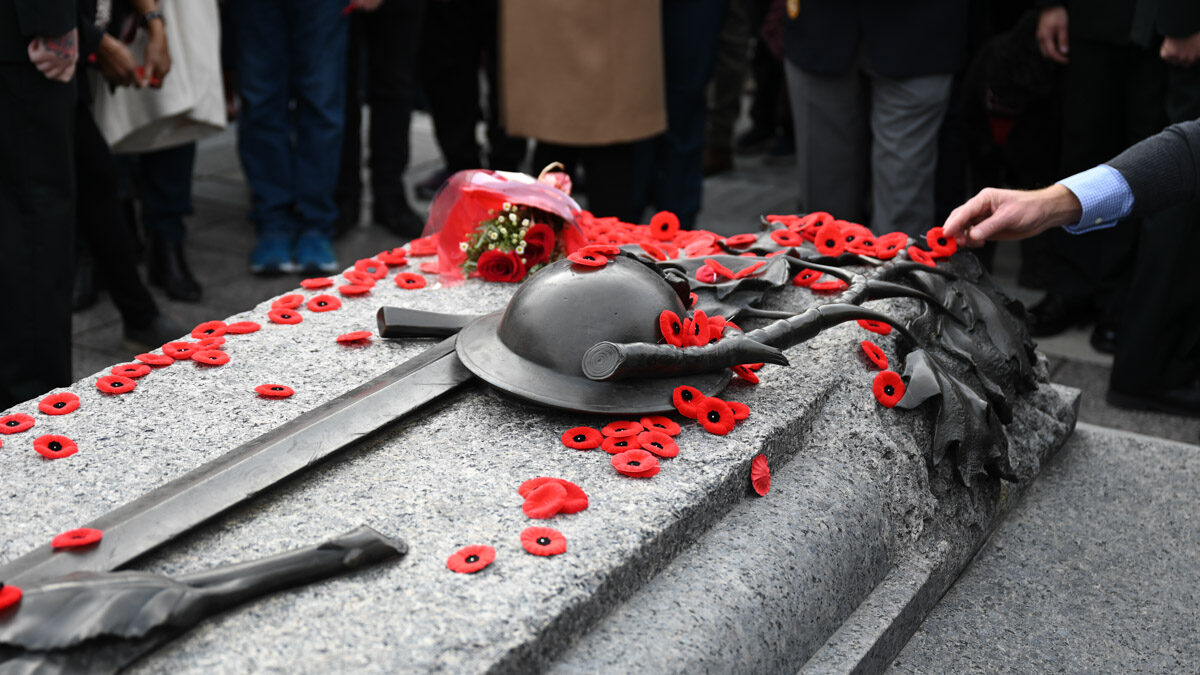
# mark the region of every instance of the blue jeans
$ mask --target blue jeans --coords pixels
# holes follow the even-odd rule
[[[344,123],[345,81],[348,18],[341,14],[346,0],[238,0],[227,4],[237,33],[237,73],[242,106],[239,119],[239,154],[253,197],[251,216],[262,234],[293,233],[316,230],[331,236],[338,213],[333,196],[337,178]]]

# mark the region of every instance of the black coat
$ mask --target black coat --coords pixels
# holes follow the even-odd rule
[[[1162,36],[1185,37],[1200,31],[1200,3],[1195,0],[1138,0],[1133,21],[1133,39],[1139,43],[1148,46],[1155,46]]]
[[[75,0],[0,0],[0,63],[28,63],[27,46],[35,37],[56,37],[64,34],[76,26],[76,9]]]
[[[793,64],[810,73],[829,75],[843,74],[854,66],[860,43],[872,70],[885,77],[900,78],[957,72],[965,64],[967,45],[969,3],[964,0],[800,0],[798,16],[785,22],[785,56]]]

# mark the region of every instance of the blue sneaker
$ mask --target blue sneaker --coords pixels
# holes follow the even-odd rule
[[[296,267],[291,255],[291,236],[281,232],[262,232],[251,255],[251,272],[256,275],[267,276],[274,276],[295,271]]]
[[[301,274],[331,274],[340,270],[332,244],[330,236],[318,231],[312,230],[302,233],[296,243],[293,254],[297,269]]]

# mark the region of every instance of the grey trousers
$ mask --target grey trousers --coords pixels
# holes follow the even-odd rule
[[[887,78],[871,71],[860,57],[859,66],[844,75],[828,76],[811,74],[787,62],[786,75],[795,128],[802,204],[807,211],[827,211],[838,218],[866,224],[877,234],[900,230],[912,235],[921,234],[938,223],[934,223],[934,184],[938,134],[949,100],[952,77],[951,73],[900,79]]]

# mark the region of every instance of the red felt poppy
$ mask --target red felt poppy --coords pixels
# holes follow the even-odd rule
[[[368,293],[372,290],[370,286],[354,284],[347,284],[338,287],[338,292],[344,296],[360,296]]]
[[[733,279],[737,277],[734,272],[716,260],[711,258],[706,258],[704,262],[705,265],[713,270],[718,277],[722,277],[726,279]]]
[[[910,259],[923,265],[931,267],[936,267],[936,262],[932,256],[929,253],[914,246],[910,246],[907,250]]]
[[[547,477],[538,477],[526,481],[519,486],[518,493],[521,497],[526,497],[535,490],[545,484],[552,482],[561,485],[566,491],[566,496],[559,513],[573,514],[585,510],[588,506],[588,497],[582,488],[574,483],[561,478]]]
[[[566,499],[567,493],[565,487],[555,482],[546,482],[524,495],[525,499],[522,510],[527,517],[535,519],[547,519],[559,513]]]
[[[216,349],[224,345],[226,341],[224,337],[211,337],[209,338],[205,338],[197,341],[197,351],[208,349]]]
[[[678,347],[682,347],[684,342],[683,325],[678,316],[672,310],[664,310],[659,317],[659,324],[660,330],[667,344]]]
[[[892,259],[901,250],[908,246],[909,238],[907,234],[903,232],[893,232],[876,238],[875,243],[875,257],[882,259]]]
[[[679,425],[669,418],[664,416],[648,416],[641,418],[640,423],[645,430],[652,431],[658,431],[666,434],[670,436],[674,436],[680,433],[681,429]]]
[[[448,569],[455,572],[468,574],[477,572],[485,568],[494,561],[496,553],[494,547],[483,545],[472,545],[461,548],[449,557],[446,564]]]
[[[725,435],[734,428],[735,421],[734,414],[727,402],[715,397],[709,397],[698,404],[696,418],[708,432],[718,435]]]
[[[771,239],[778,245],[788,247],[797,247],[802,245],[805,240],[800,234],[787,229],[779,229],[771,231],[770,235]]]
[[[174,363],[175,359],[163,354],[144,353],[135,355],[135,359],[150,366],[159,367],[166,366]]]
[[[35,419],[30,415],[23,413],[13,413],[0,418],[0,434],[13,434],[23,432],[31,428],[35,425]]]
[[[354,270],[367,274],[376,279],[381,279],[386,276],[388,272],[388,265],[376,259],[369,258],[366,258],[355,261]]]
[[[888,358],[881,348],[872,342],[865,340],[861,342],[862,350],[867,359],[874,365],[883,370],[887,370],[889,366]]]
[[[18,604],[22,598],[23,592],[19,587],[0,583],[0,613]]]
[[[562,434],[560,438],[561,442],[569,448],[581,450],[589,450],[599,447],[604,438],[601,432],[591,427],[582,426],[569,429]]]
[[[425,256],[437,254],[437,238],[435,234],[429,236],[416,239],[409,242],[408,248],[410,256]]]
[[[400,272],[394,278],[396,285],[401,288],[407,290],[414,290],[426,287],[427,281],[425,277],[419,274],[407,272]]]
[[[954,238],[945,236],[942,226],[936,226],[928,231],[925,237],[926,242],[931,252],[934,257],[948,257],[954,254],[957,250],[957,242]]]
[[[526,551],[532,554],[542,556],[551,556],[561,554],[567,550],[567,542],[565,536],[556,530],[544,527],[528,527],[521,533],[520,538],[522,545]]]
[[[695,276],[698,282],[706,284],[716,283],[717,277],[718,276],[715,270],[708,266],[701,266],[696,271]]]
[[[650,225],[650,232],[654,239],[659,240],[671,240],[677,235],[680,229],[680,222],[677,216],[673,213],[669,211],[659,211],[651,218]]]
[[[838,221],[833,220],[824,224],[816,231],[815,236],[814,243],[818,251],[824,255],[834,257],[840,256],[845,251],[845,242],[841,233],[841,227]]]
[[[257,322],[249,321],[241,321],[227,325],[227,334],[246,334],[258,331],[262,327]]]
[[[227,326],[224,321],[214,320],[198,324],[191,332],[191,338],[200,339],[211,337],[219,337],[223,335],[227,332]]]
[[[320,277],[316,278],[310,278],[301,280],[299,285],[303,288],[313,290],[331,287],[334,283],[333,279],[329,277]]]
[[[195,361],[203,365],[212,366],[221,366],[227,364],[231,358],[225,351],[215,350],[204,350],[195,352],[191,358]]]
[[[689,292],[688,302],[687,303],[687,307],[690,308],[694,307],[698,301],[698,295],[693,292]]]
[[[189,359],[194,352],[199,348],[195,343],[183,342],[170,342],[165,344],[161,348],[164,354],[175,360],[184,360]]]
[[[892,326],[886,322],[867,319],[860,319],[857,322],[861,327],[869,331],[882,335],[889,335],[892,331]]]
[[[735,279],[741,279],[753,275],[766,265],[766,261],[758,261],[740,270],[735,273]]]
[[[892,408],[903,398],[905,391],[905,386],[899,374],[893,371],[887,370],[877,374],[873,381],[873,393],[877,400],[886,407]]]
[[[616,454],[631,449],[638,449],[640,446],[636,436],[612,437],[606,437],[602,442],[600,446],[602,450],[611,454]]]
[[[56,435],[44,435],[34,440],[33,444],[34,450],[47,459],[59,459],[71,456],[77,452],[78,448],[75,442],[66,436]]]
[[[770,489],[771,477],[769,464],[765,455],[760,454],[753,458],[750,471],[751,483],[754,491],[760,496],[766,496]]]
[[[369,341],[372,336],[372,333],[368,331],[355,331],[340,335],[335,339],[338,343],[350,345]]]
[[[750,409],[749,406],[743,403],[735,401],[726,401],[733,413],[734,419],[736,421],[747,419],[750,413]]]
[[[690,320],[685,320],[684,332],[685,342],[685,346],[701,346],[707,344],[709,335],[708,318],[706,314],[701,310],[696,310]]]
[[[401,267],[407,265],[407,251],[402,246],[381,252],[374,257],[390,267]]]
[[[301,306],[304,301],[304,297],[299,294],[287,294],[276,299],[271,305],[271,309],[295,309]]]
[[[606,437],[630,437],[635,436],[643,431],[643,427],[640,423],[631,421],[614,421],[602,428],[601,432]]]
[[[835,292],[847,289],[849,285],[844,281],[840,279],[835,279],[828,281],[821,281],[813,283],[808,287],[815,292]]]
[[[255,387],[254,390],[258,395],[264,398],[277,399],[290,397],[294,394],[294,390],[289,386],[277,384],[263,384]]]
[[[660,467],[657,458],[652,454],[642,449],[631,449],[613,456],[610,462],[617,472],[627,476],[639,478],[649,478],[659,473]]]
[[[116,375],[109,375],[101,377],[96,380],[96,387],[102,392],[108,394],[124,394],[133,391],[136,387],[136,381],[127,377]]]
[[[668,258],[666,251],[662,248],[656,245],[646,242],[640,242],[639,245],[645,253],[656,260],[662,261]]]
[[[764,217],[767,222],[782,224],[786,226],[790,229],[795,229],[801,226],[802,220],[799,216],[792,214],[769,214]]]
[[[312,297],[307,301],[306,306],[310,311],[317,312],[322,312],[335,310],[339,309],[342,305],[341,301],[335,296],[324,294]]]
[[[741,379],[750,384],[757,384],[760,380],[758,376],[751,370],[744,365],[736,365],[730,369]]]
[[[577,251],[567,256],[569,260],[576,264],[589,267],[601,267],[606,265],[609,261],[607,257],[599,254]]]
[[[757,242],[757,235],[748,233],[742,233],[727,237],[723,240],[725,245],[731,248],[743,248],[751,245]]]
[[[151,366],[139,363],[137,364],[126,364],[113,367],[110,371],[111,374],[133,379],[139,378],[151,372]]]
[[[94,528],[77,528],[62,533],[54,537],[51,542],[51,547],[56,550],[67,549],[74,549],[86,547],[97,543],[102,540],[103,535],[102,531]]]
[[[637,440],[641,448],[659,457],[668,458],[674,457],[678,455],[679,449],[674,440],[668,435],[659,431],[645,431],[637,435]]]
[[[58,392],[44,397],[38,404],[38,409],[43,413],[49,415],[61,415],[68,414],[79,408],[80,404],[78,396],[70,392]],[[0,428],[1,434],[4,428]]]
[[[708,316],[708,343],[719,341],[722,337],[728,323],[725,318],[719,315]]]
[[[375,286],[377,279],[371,275],[351,268],[343,273],[343,277],[351,284],[365,286],[371,288]]]
[[[822,273],[811,269],[805,268],[798,273],[792,280],[793,285],[804,287],[809,287],[819,279],[822,275]]]
[[[277,324],[292,325],[300,323],[304,320],[300,313],[292,309],[273,309],[268,314],[269,320]]]
[[[686,385],[682,385],[675,388],[672,395],[672,402],[676,410],[682,415],[691,419],[695,419],[698,413],[698,406],[706,397],[701,391],[694,387]]]
[[[875,256],[875,239],[872,237],[863,237],[848,245],[846,251],[860,255]]]
[[[617,246],[608,244],[591,244],[583,247],[579,250],[586,253],[597,254],[607,257],[613,257],[618,255],[621,253],[621,249]]]

